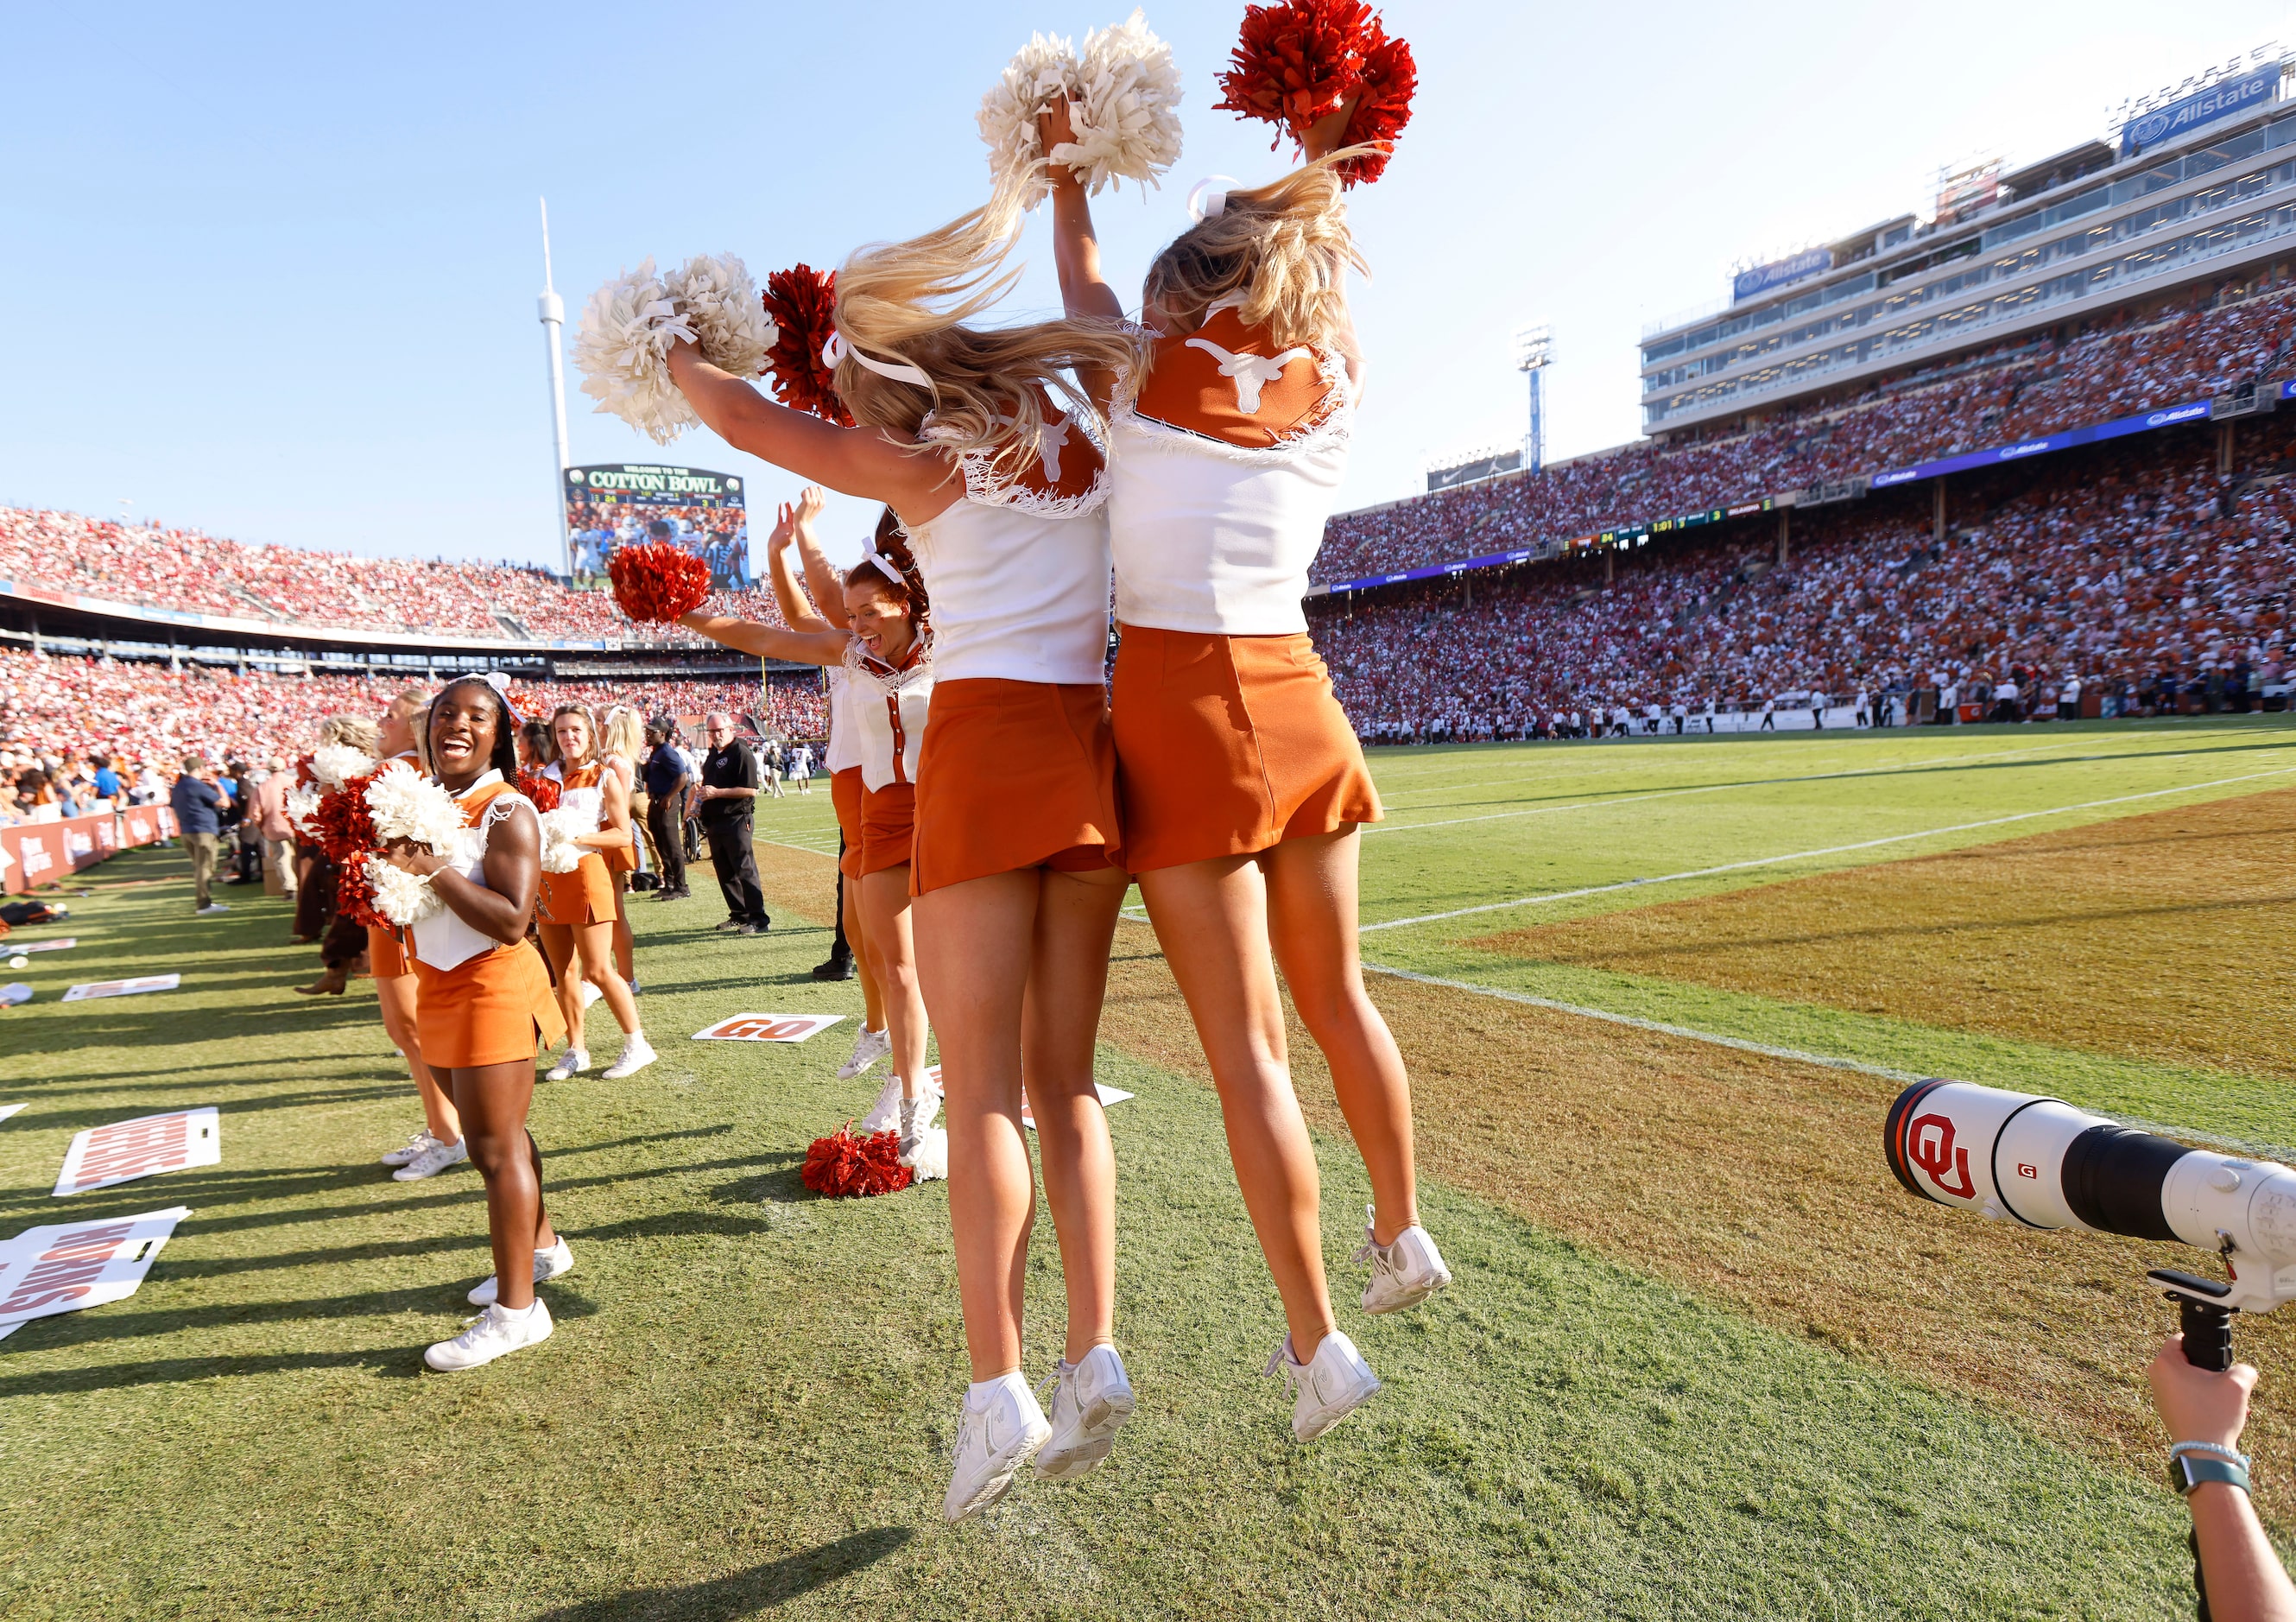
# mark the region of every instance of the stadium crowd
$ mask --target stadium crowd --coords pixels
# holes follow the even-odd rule
[[[1636,732],[1706,710],[1805,703],[1813,692],[1849,705],[1891,692],[1950,688],[1994,712],[1997,692],[2015,683],[2018,713],[2052,712],[2063,684],[2096,692],[2125,713],[2253,704],[2289,673],[2288,589],[2296,573],[2296,486],[2267,471],[2289,447],[2285,431],[2261,436],[2246,475],[2220,478],[2209,449],[2188,432],[2179,446],[2131,440],[2005,471],[1964,495],[1972,511],[1936,544],[1923,494],[1881,497],[1798,515],[1786,565],[1766,523],[1756,539],[1704,541],[1663,537],[1611,558],[1583,557],[1319,603],[1310,621],[1343,703],[1362,735],[1376,740],[1530,736],[1615,728],[1621,709]]]
[[[2275,375],[2296,357],[2296,285],[2268,284],[2203,289],[2164,310],[2114,313],[2061,343],[2054,333],[2010,342],[1934,367],[1879,380],[1850,400],[1827,400],[1773,414],[1753,430],[1672,441],[1644,440],[1553,466],[1536,479],[1506,476],[1332,520],[1315,571],[1319,580],[1356,579],[1678,516],[2205,398],[2244,381]]]
[[[280,675],[5,649],[0,649],[0,824],[29,818],[32,806],[55,804],[65,816],[79,807],[70,785],[92,785],[100,756],[134,789],[150,771],[158,799],[186,754],[198,753],[216,764],[304,753],[317,725],[329,715],[372,715],[410,683],[409,676]],[[815,741],[826,736],[825,703],[817,674],[775,672],[761,689],[755,674],[711,679],[521,683],[513,689],[522,708],[544,713],[561,703],[584,703],[602,713],[616,705],[691,719],[721,707],[749,718],[753,731]]]

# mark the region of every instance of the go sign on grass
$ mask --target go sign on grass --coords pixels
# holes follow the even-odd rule
[[[797,1043],[845,1019],[843,1016],[742,1013],[722,1020],[693,1034],[693,1041],[747,1041]]]

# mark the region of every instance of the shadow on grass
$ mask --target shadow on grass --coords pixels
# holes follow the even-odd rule
[[[694,1622],[734,1622],[802,1596],[882,1560],[908,1544],[914,1534],[906,1527],[880,1526],[728,1576],[673,1587],[628,1590],[541,1613],[538,1622],[639,1622],[645,1618],[675,1618]]]

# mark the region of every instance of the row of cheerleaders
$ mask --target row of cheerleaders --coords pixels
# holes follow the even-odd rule
[[[807,601],[780,531],[771,554],[786,628],[708,613],[693,560],[644,547],[617,555],[616,595],[632,617],[675,621],[733,649],[825,667],[833,690],[832,782],[864,949],[879,978],[899,1093],[899,1147],[914,1153],[937,1104],[944,1114],[948,1197],[971,1370],[944,1514],[959,1521],[1001,1498],[1025,1468],[1045,1480],[1078,1478],[1108,1457],[1136,1404],[1114,1338],[1116,1159],[1093,1080],[1095,1042],[1120,903],[1136,881],[1218,1086],[1237,1178],[1287,1320],[1267,1370],[1288,1379],[1298,1438],[1318,1437],[1377,1392],[1380,1381],[1334,1315],[1322,1260],[1317,1168],[1288,1069],[1278,969],[1328,1066],[1375,1196],[1364,1246],[1365,1313],[1413,1307],[1451,1279],[1416,1213],[1409,1085],[1398,1048],[1364,992],[1357,957],[1358,829],[1382,814],[1358,746],[1308,636],[1300,599],[1347,457],[1365,370],[1344,294],[1357,256],[1342,196],[1384,168],[1408,104],[1410,57],[1365,6],[1300,0],[1250,9],[1228,102],[1290,132],[1306,161],[1272,185],[1197,194],[1193,223],[1148,267],[1136,321],[1103,268],[1088,197],[1109,175],[1152,179],[1160,150],[1128,149],[1109,129],[1162,128],[1177,89],[1167,51],[1138,21],[1090,37],[1082,59],[1039,37],[990,97],[999,114],[991,202],[922,237],[861,250],[800,300],[722,259],[601,291],[576,347],[588,393],[658,437],[694,423],[792,473],[885,507],[864,560],[840,578],[808,554]],[[390,857],[438,892],[439,917],[412,930],[425,1055],[435,1031],[488,1195],[500,1297],[431,1365],[473,1367],[550,1333],[523,1264],[546,1274],[553,1247],[523,1116],[537,1038],[557,1028],[538,963],[516,949],[540,878],[543,834],[512,787],[511,708],[484,680],[464,679],[436,699],[426,720],[437,781],[463,806],[470,843],[450,860],[406,848]],[[1021,1118],[1023,1075],[1065,1280],[1066,1331],[1046,1412],[1021,1371],[1025,1261],[1036,1198]],[[977,323],[1005,289],[1023,216],[1049,201],[1065,317],[1021,327]],[[1129,125],[1108,111],[1108,85],[1170,95]],[[940,1044],[939,1099],[923,1074],[927,1019]],[[1112,594],[1120,640],[1111,685],[1104,677]]]

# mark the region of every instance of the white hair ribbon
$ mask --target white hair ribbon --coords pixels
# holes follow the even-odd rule
[[[514,723],[523,722],[523,718],[510,702],[510,678],[502,671],[469,671],[455,677],[445,686],[448,687],[467,681],[478,681],[490,687],[503,701],[505,710]]]
[[[910,365],[882,362],[867,355],[847,341],[840,331],[833,330],[823,350],[824,362],[832,369],[848,355],[864,368],[892,380],[906,382],[930,388],[931,381],[922,369]]]
[[[1211,176],[1200,180],[1191,190],[1185,202],[1192,222],[1200,224],[1206,219],[1218,218],[1224,213],[1229,190],[1242,184],[1234,177],[1226,176]]]

